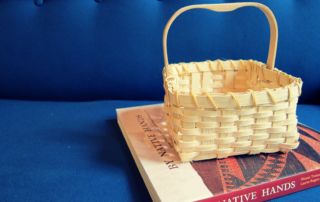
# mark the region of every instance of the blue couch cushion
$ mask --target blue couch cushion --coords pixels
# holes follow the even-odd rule
[[[163,63],[161,38],[164,25],[173,13],[179,8],[189,4],[234,2],[221,0],[210,1],[206,0],[189,1],[149,0],[138,0],[133,2],[129,0],[107,0],[97,3],[93,0],[45,0],[43,6],[37,7],[31,1],[11,0],[1,0],[0,5],[0,97],[5,98],[89,100],[96,99],[161,99],[163,95],[161,74]],[[225,59],[253,58],[262,61],[266,61],[269,34],[267,21],[261,12],[253,8],[244,8],[231,13],[212,13],[208,11],[198,10],[187,13],[177,20],[169,34],[169,58],[171,62],[190,61],[197,61],[220,58]],[[319,103],[320,99],[315,96],[320,93],[320,72],[318,55],[320,51],[320,26],[318,25],[320,1],[286,1],[272,0],[266,1],[258,0],[269,6],[274,12],[279,24],[279,39],[278,54],[276,64],[281,70],[302,78],[304,82],[303,93],[300,102]]]
[[[119,128],[116,119],[115,108],[124,107],[154,103],[155,102],[132,101],[69,102],[48,102],[0,100],[0,112],[1,116],[0,123],[0,188],[1,186],[0,197],[2,201],[129,201],[150,201],[149,195]],[[319,130],[320,116],[315,116],[311,119],[310,114],[316,115],[320,113],[320,107],[315,105],[299,105],[298,112],[300,121]],[[275,200],[277,201],[317,201],[320,187],[317,187]]]

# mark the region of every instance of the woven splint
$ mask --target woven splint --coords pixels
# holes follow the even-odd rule
[[[248,2],[249,3],[214,4],[188,6],[179,10],[173,15],[164,29],[163,42],[165,66],[163,72],[165,95],[165,109],[170,135],[182,161],[187,161],[217,158],[224,158],[229,156],[247,154],[270,153],[281,151],[286,152],[297,147],[299,143],[299,135],[297,131],[297,125],[296,110],[298,99],[301,93],[302,83],[301,79],[294,77],[274,68],[278,34],[277,24],[273,14],[269,8],[261,4]],[[244,6],[251,6],[256,7],[263,11],[267,17],[270,25],[270,44],[267,64],[253,60],[221,60],[185,63],[169,64],[167,53],[167,33],[174,20],[182,13],[189,10],[199,8],[222,12],[231,11]]]

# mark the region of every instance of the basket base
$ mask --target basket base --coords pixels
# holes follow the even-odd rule
[[[265,149],[267,150],[260,152],[262,151],[253,152],[245,151],[233,152],[231,155],[230,153],[226,154],[218,154],[211,152],[194,152],[182,153],[178,151],[180,150],[176,148],[178,154],[181,162],[201,161],[205,160],[218,159],[222,159],[234,156],[243,155],[255,155],[260,154],[277,153],[287,153],[292,150],[297,148],[299,146],[299,142],[297,142],[295,146],[291,149],[280,149],[282,150],[276,149]]]

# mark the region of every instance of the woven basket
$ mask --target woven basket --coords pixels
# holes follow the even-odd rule
[[[170,136],[182,161],[202,160],[216,158],[223,158],[236,155],[280,152],[286,152],[297,147],[299,143],[299,135],[297,131],[297,125],[296,110],[298,99],[301,93],[302,82],[300,78],[293,77],[279,70],[274,67],[277,46],[278,30],[275,18],[271,10],[262,4],[249,2],[245,3],[215,4],[196,5],[188,6],[180,9],[171,17],[166,26],[163,34],[164,68],[163,72],[165,93],[165,108]],[[270,27],[270,43],[267,64],[253,60],[220,60],[173,64],[169,64],[167,53],[167,34],[172,23],[181,13],[193,9],[207,9],[219,12],[231,11],[246,6],[259,8],[267,17]]]

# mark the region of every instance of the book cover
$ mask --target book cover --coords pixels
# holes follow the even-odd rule
[[[236,156],[223,159],[218,159],[185,163],[180,163],[179,158],[173,147],[167,131],[162,105],[149,105],[138,107],[117,109],[117,114],[118,122],[135,161],[151,196],[154,201],[209,201],[232,202],[263,201],[278,197],[312,187],[320,185],[320,136],[318,132],[302,124],[298,125],[300,136],[300,144],[298,148],[287,153],[280,153]]]

